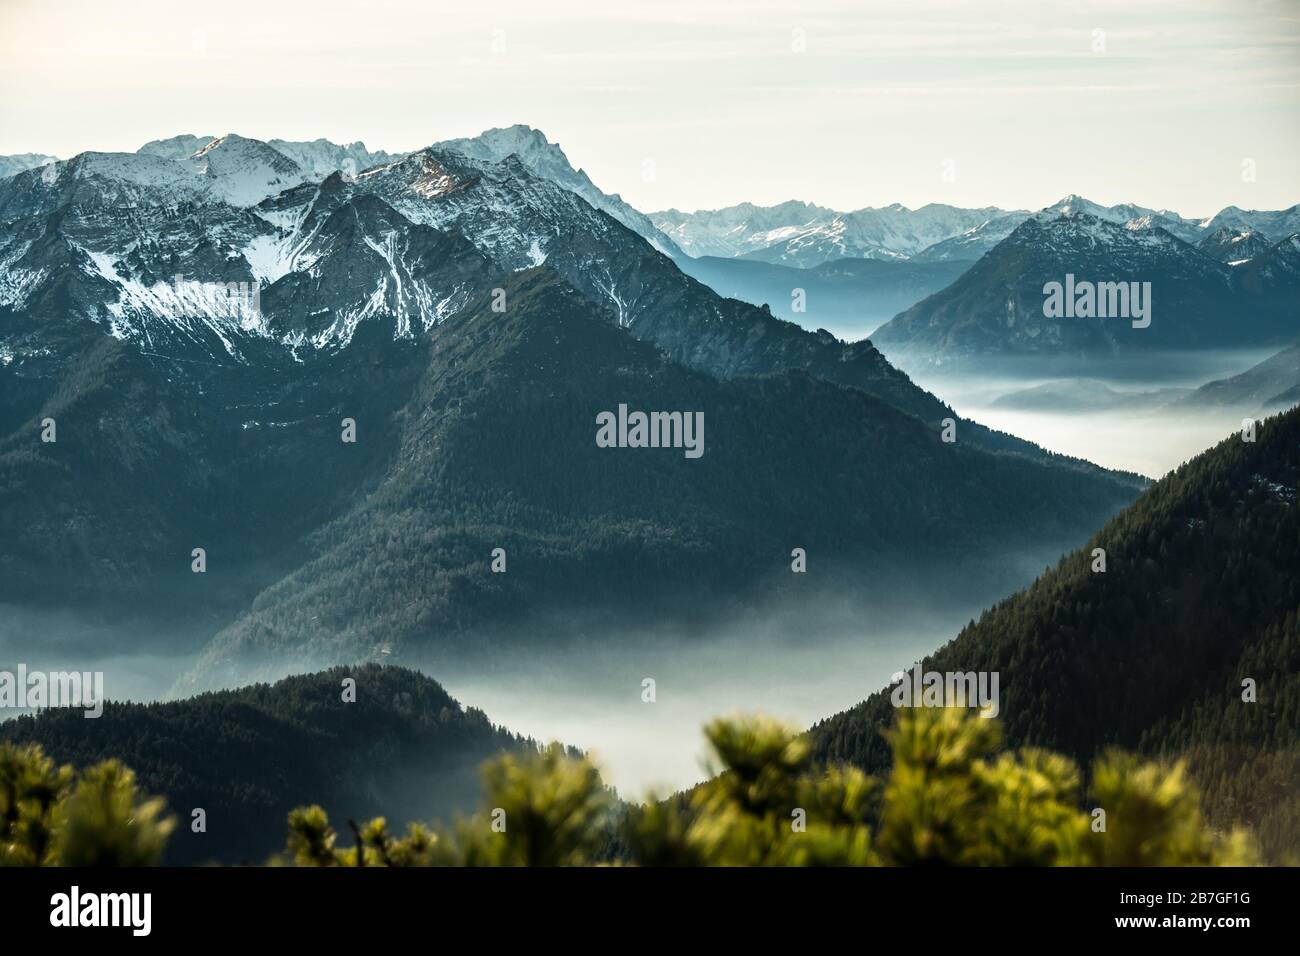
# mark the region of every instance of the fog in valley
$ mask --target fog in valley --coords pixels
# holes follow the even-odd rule
[[[803,728],[854,705],[888,684],[890,677],[954,638],[964,624],[990,605],[1029,583],[1077,540],[979,563],[980,571],[950,569],[839,581],[815,598],[776,597],[687,628],[641,613],[638,620],[585,622],[581,612],[480,641],[441,641],[433,634],[393,655],[390,662],[416,667],[443,684],[463,704],[484,711],[493,722],[541,741],[557,740],[591,753],[622,797],[638,798],[687,788],[710,775],[702,727],[714,717],[744,712],[764,712]],[[1199,385],[1249,368],[1268,353],[1203,354],[1178,360],[1113,364],[1104,371],[1033,367],[1029,362],[962,370],[925,366],[909,370],[915,379],[971,419],[1101,465],[1158,477],[1241,427],[1242,409],[1192,406],[1185,400]],[[102,671],[108,699],[165,700],[209,637],[225,623],[216,618],[172,624],[92,621],[68,611],[2,607],[0,611],[0,670]],[[339,660],[302,661],[281,673],[248,673],[232,685],[329,667]],[[419,793],[402,794],[403,805],[420,806]]]
[[[473,656],[448,656],[420,666],[463,702],[483,709],[493,721],[543,741],[553,739],[592,752],[606,779],[625,798],[641,798],[650,790],[662,794],[690,786],[710,776],[702,727],[713,718],[740,713],[762,713],[804,728],[858,703],[888,684],[891,677],[955,638],[963,626],[990,605],[1030,583],[1061,555],[1058,549],[1042,548],[998,556],[999,582],[971,586],[972,575],[959,569],[939,570],[902,579],[863,581],[859,588],[840,587],[809,600],[758,602],[727,620],[691,633],[669,626],[629,623],[617,631],[579,628],[583,639]],[[643,681],[654,680],[654,702],[643,701]]]
[[[796,601],[785,598],[745,608],[705,626],[588,623],[578,613],[562,621],[539,622],[535,641],[484,639],[477,647],[460,644],[395,655],[391,662],[417,668],[437,680],[465,706],[481,709],[494,723],[543,742],[555,740],[593,753],[608,783],[629,799],[686,788],[709,776],[702,727],[715,716],[761,712],[804,727],[858,703],[887,684],[892,675],[954,638],[983,608],[1028,583],[1059,555],[1059,549],[1044,549],[998,557],[997,572],[974,586],[972,576],[956,569],[888,580],[869,580]],[[171,698],[175,681],[190,668],[207,634],[173,628],[149,630],[141,624],[93,624],[69,612],[35,611],[0,607],[0,669],[103,671],[107,699],[158,700]],[[281,673],[248,675],[230,686],[326,668],[338,660],[303,661]],[[654,702],[643,702],[643,680],[654,680]],[[420,806],[419,793],[400,794],[401,806]],[[579,635],[571,640],[554,640],[560,630]]]
[[[949,403],[962,415],[994,429],[1009,432],[1056,452],[1088,460],[1102,466],[1158,478],[1242,428],[1243,417],[1261,418],[1273,410],[1259,407],[1193,404],[1192,393],[1207,382],[1237,375],[1272,355],[1277,350],[1216,351],[1121,358],[1079,366],[1041,363],[1028,359],[968,364],[955,368],[909,362],[904,356],[893,356],[917,383]]]
[[[582,623],[581,616],[546,622],[526,637],[444,645],[432,637],[424,652],[395,653],[391,662],[416,667],[442,683],[462,704],[483,710],[493,722],[541,741],[557,740],[590,752],[624,798],[687,788],[710,775],[702,727],[715,716],[761,711],[803,728],[857,703],[888,684],[890,677],[949,641],[985,608],[1029,583],[1077,540],[1028,554],[998,555],[995,574],[981,578],[956,570],[900,575],[900,580],[844,581],[814,600],[773,599],[774,606],[751,606],[690,630],[657,620]],[[1017,365],[971,371],[926,367],[910,370],[915,379],[968,417],[1060,452],[1155,478],[1240,428],[1241,409],[1179,407],[1180,402],[1205,381],[1238,373],[1264,357],[1257,353],[1199,355],[1196,361],[1117,365],[1103,374]],[[102,671],[108,699],[166,700],[207,639],[223,625],[215,619],[177,624],[89,621],[73,612],[0,607],[0,669]],[[340,662],[322,659],[291,668],[295,672],[324,668]],[[286,675],[257,673],[233,684]],[[419,794],[408,793],[402,801],[419,806]],[[647,700],[646,680],[654,681],[653,701]]]
[[[1086,459],[1107,467],[1158,478],[1241,428],[1241,416],[1225,410],[1191,413],[1164,411],[1145,413],[1128,409],[1099,412],[1055,413],[1019,411],[971,405],[961,409],[964,414],[990,427],[1015,434],[1055,452]]]
[[[543,740],[556,739],[591,752],[606,778],[626,798],[639,798],[652,790],[662,794],[690,786],[709,776],[702,726],[718,715],[761,712],[803,727],[854,705],[889,682],[889,677],[952,638],[967,618],[917,607],[909,616],[826,612],[822,620],[778,619],[740,622],[701,641],[634,633],[604,645],[568,646],[542,658],[520,654],[489,675],[451,665],[438,677],[455,697],[481,708],[496,722]],[[654,680],[654,702],[643,701],[644,680]]]

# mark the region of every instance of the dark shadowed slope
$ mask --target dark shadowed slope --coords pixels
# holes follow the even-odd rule
[[[168,862],[187,865],[209,861],[260,863],[283,846],[286,816],[295,806],[321,802],[339,822],[386,813],[398,829],[408,820],[449,819],[476,806],[479,796],[479,763],[505,750],[532,746],[532,742],[492,725],[481,711],[464,708],[433,680],[410,670],[371,665],[324,672],[153,705],[108,703],[99,719],[86,719],[80,710],[52,710],[0,724],[0,740],[39,742],[51,758],[80,767],[116,757],[136,771],[144,791],[163,796],[180,821],[168,850]],[[206,832],[193,832],[193,809],[206,810]],[[355,680],[355,701],[343,702],[345,677]]]
[[[925,671],[999,671],[1002,718],[1012,744],[1045,745],[1084,760],[1109,745],[1187,757],[1208,793],[1208,805],[1218,823],[1241,819],[1258,826],[1275,853],[1300,848],[1300,746],[1300,409],[1260,423],[1256,443],[1232,436],[1163,479],[1034,585],[997,605],[919,665]],[[893,714],[887,690],[813,728],[819,752],[826,761],[848,761],[876,770],[888,759],[879,731]],[[1257,685],[1257,703],[1244,703],[1242,682],[1249,678]],[[1106,551],[1106,573],[1092,572],[1094,547]]]
[[[910,364],[964,362],[978,368],[981,359],[1011,357],[1104,363],[1119,355],[1210,348],[1246,348],[1285,343],[1295,337],[1300,293],[1300,260],[1294,240],[1277,243],[1270,251],[1234,269],[1156,225],[1119,224],[1079,212],[1054,218],[1030,218],[953,283],[892,319],[872,336],[886,354]],[[1048,283],[1066,284],[1068,275],[1080,290],[1085,283],[1125,283],[1123,300],[1116,291],[1097,292],[1091,317],[1073,313],[1051,317],[1044,312]],[[1144,315],[1138,315],[1128,282],[1144,288]],[[1100,317],[1104,298],[1108,317]]]
[[[1247,412],[1270,412],[1290,407],[1300,395],[1300,345],[1293,345],[1239,374],[1207,383],[1175,403],[1174,408],[1232,407]]]
[[[517,275],[505,286],[509,309],[495,313],[489,296],[444,323],[428,351],[427,367],[409,402],[393,418],[400,431],[391,466],[375,490],[308,540],[316,557],[256,598],[249,613],[215,639],[200,665],[199,682],[238,680],[245,666],[268,667],[270,673],[389,651],[397,657],[451,650],[474,636],[514,629],[537,653],[545,611],[644,611],[660,621],[708,617],[765,588],[808,593],[788,568],[793,547],[817,556],[816,582],[859,588],[878,574],[934,574],[937,567],[969,566],[960,586],[1003,579],[1009,555],[1037,548],[1049,556],[1079,540],[1135,494],[1126,480],[1083,472],[1068,464],[988,452],[961,439],[947,444],[922,423],[874,397],[799,372],[720,380],[683,367],[609,322],[591,301],[544,269]],[[600,448],[596,444],[597,415],[622,404],[632,410],[702,412],[705,421],[703,455],[692,460],[681,448]],[[500,546],[508,555],[507,573],[490,572],[492,551]]]

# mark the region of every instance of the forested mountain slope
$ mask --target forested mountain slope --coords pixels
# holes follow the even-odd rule
[[[214,639],[185,690],[265,675],[310,669],[387,652],[408,663],[414,655],[455,653],[495,636],[506,646],[544,646],[552,617],[571,633],[587,614],[649,612],[657,622],[708,620],[740,602],[787,593],[806,601],[817,587],[861,591],[881,576],[916,580],[961,566],[960,587],[989,586],[1008,572],[1010,553],[1059,553],[1133,498],[1129,483],[1056,463],[985,451],[959,436],[952,444],[882,400],[801,372],[720,380],[678,364],[608,321],[593,302],[544,268],[518,274],[504,286],[508,309],[496,312],[489,295],[445,322],[430,347],[426,367],[408,402],[393,414],[396,448],[378,486],[306,542],[314,557],[259,595],[248,612]],[[691,458],[684,448],[599,447],[597,417],[622,405],[633,410],[703,415],[701,455]],[[817,558],[816,574],[791,574],[791,551],[798,546]],[[496,548],[505,550],[504,572],[491,570]]]
[[[919,665],[923,671],[995,671],[1000,673],[1001,717],[1012,744],[1049,746],[1084,761],[1109,745],[1188,759],[1207,793],[1207,805],[1216,822],[1244,821],[1257,827],[1273,854],[1300,849],[1300,545],[1300,409],[1260,422],[1255,443],[1234,435],[1164,478],[1029,588],[998,604]],[[889,753],[879,731],[893,716],[888,688],[855,707],[814,727],[820,758],[880,770]],[[1106,572],[1092,571],[1096,548],[1106,550]],[[1243,702],[1243,680],[1256,685],[1257,702]]]
[[[480,796],[479,764],[505,750],[533,747],[532,742],[492,725],[481,711],[464,708],[431,679],[410,670],[372,665],[344,668],[165,703],[107,703],[100,718],[86,719],[80,709],[53,709],[0,724],[0,740],[39,743],[54,760],[81,768],[115,757],[137,772],[143,791],[165,797],[179,824],[168,848],[168,863],[191,864],[211,861],[260,863],[282,847],[287,813],[296,806],[317,801],[343,821],[386,812],[399,828],[405,820],[449,819],[475,806]],[[206,832],[194,832],[194,809],[206,811]],[[344,679],[355,680],[355,701],[344,702]]]

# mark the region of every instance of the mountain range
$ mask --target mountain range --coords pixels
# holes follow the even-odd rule
[[[933,252],[929,259],[963,258],[972,260],[1007,234],[1028,213],[1004,211],[996,208],[968,209],[933,203],[913,211],[899,204],[878,208],[866,208],[847,213],[793,200],[773,207],[758,207],[747,203],[722,209],[683,213],[673,209],[649,214],[652,222],[692,256],[738,257],[803,268],[813,267],[834,259],[853,258],[898,260],[927,257],[925,252],[948,240],[963,239],[960,249],[951,244]]]
[[[0,308],[12,312],[16,321],[0,346],[14,363],[46,347],[25,345],[25,317],[46,313],[59,322],[85,321],[156,354],[193,361],[241,362],[269,350],[281,358],[307,347],[337,351],[363,317],[390,321],[399,335],[429,328],[465,297],[462,282],[441,294],[418,274],[432,261],[401,258],[426,227],[460,235],[504,272],[544,264],[615,315],[617,323],[688,365],[718,375],[761,374],[799,366],[875,395],[937,427],[953,410],[912,384],[867,342],[843,343],[778,320],[769,311],[722,297],[690,277],[633,231],[552,180],[538,176],[514,154],[499,162],[471,159],[464,153],[432,146],[351,177],[336,172],[319,182],[264,143],[230,135],[180,162],[153,155],[88,153],[0,181],[0,219],[8,226],[0,244]],[[330,264],[349,272],[349,258],[321,258],[350,244],[368,265],[364,274],[348,272],[358,298],[312,305],[313,325],[294,324],[284,316],[289,290]],[[377,217],[373,234],[338,237],[343,221],[328,217],[341,206],[363,195],[376,198],[392,211],[364,203]],[[972,426],[968,437],[984,445],[1036,454],[1026,443]],[[254,310],[248,297],[213,295],[231,281],[256,287],[266,307]],[[253,204],[258,189],[270,195]]]
[[[1122,353],[1277,346],[1294,339],[1300,291],[1300,235],[1283,238],[1250,258],[1227,262],[1179,238],[1161,225],[1140,219],[1119,223],[1073,208],[1054,217],[1042,215],[1029,218],[953,283],[899,314],[873,334],[873,342],[898,361],[915,362],[978,361],[985,356],[1031,356],[1055,359],[1105,358]],[[1087,287],[1093,297],[1092,316],[1059,309],[1049,313],[1052,283],[1060,290]]]
[[[1295,213],[1223,212],[1204,223],[1138,207],[1099,207],[1073,196],[1041,213],[890,207],[851,219],[812,206],[718,217],[695,232],[690,217],[645,216],[598,188],[537,130],[517,126],[394,156],[327,144],[181,135],[129,153],[86,153],[0,178],[0,602],[141,625],[201,620],[207,642],[176,687],[189,701],[112,707],[90,732],[77,714],[47,714],[2,725],[6,739],[39,740],[61,761],[121,756],[182,811],[205,804],[236,857],[261,851],[289,805],[319,798],[338,816],[394,807],[391,794],[437,789],[446,803],[398,808],[425,817],[464,805],[470,764],[522,742],[409,671],[357,667],[359,660],[436,666],[463,655],[536,654],[585,631],[616,644],[628,619],[673,623],[694,635],[761,598],[811,606],[843,594],[957,592],[978,606],[1025,583],[1024,567],[1066,558],[922,663],[929,669],[1000,670],[1011,742],[1052,746],[1083,759],[1109,744],[1186,757],[1217,786],[1210,807],[1218,820],[1250,819],[1279,847],[1295,835],[1298,412],[1264,421],[1257,443],[1232,438],[1154,486],[980,426],[916,385],[872,343],[809,330],[710,287],[741,277],[766,298],[801,280],[816,302],[869,279],[880,294],[925,295],[874,336],[883,345],[945,359],[999,353],[1072,355],[1294,341],[1298,237],[1285,233]],[[1042,284],[1066,274],[1153,283],[1155,309],[1150,328],[1044,321]],[[879,769],[885,693],[813,728],[820,758]],[[597,422],[628,410],[701,416],[699,457],[675,447],[603,447]],[[221,694],[197,692],[337,664],[350,668]],[[340,680],[363,675],[360,711],[336,705]],[[1242,678],[1259,681],[1258,708],[1238,704]],[[205,842],[182,838],[185,861],[212,858]],[[1108,571],[1093,573],[1094,547],[1107,550]],[[1255,379],[1291,367],[1286,351]]]
[[[596,186],[585,172],[572,166],[562,148],[533,127],[520,124],[488,130],[474,137],[445,140],[433,145],[480,160],[497,163],[513,155],[537,177],[552,181],[617,219],[666,254],[678,258],[743,258],[806,269],[836,259],[943,261],[974,261],[995,246],[1031,215],[1050,218],[1077,213],[1135,227],[1158,226],[1194,245],[1223,228],[1234,234],[1253,231],[1271,244],[1300,231],[1300,206],[1276,211],[1245,210],[1230,205],[1209,218],[1198,219],[1128,203],[1106,206],[1072,194],[1037,212],[990,207],[966,208],[934,203],[912,210],[900,204],[844,212],[805,202],[791,201],[767,207],[746,203],[720,209],[683,212],[673,209],[645,214]],[[296,164],[308,178],[320,180],[337,171],[351,178],[365,169],[398,161],[409,154],[370,150],[361,142],[338,145],[327,140],[293,141],[272,138],[264,144]],[[183,134],[145,144],[137,152],[185,162],[222,137]],[[43,154],[0,155],[0,179],[57,159]]]
[[[545,269],[522,272],[503,285],[512,309],[495,314],[487,296],[445,320],[420,363],[420,378],[392,419],[395,445],[374,489],[310,537],[314,558],[267,589],[203,653],[188,688],[227,682],[249,672],[269,675],[389,652],[397,659],[438,662],[522,632],[534,646],[564,640],[578,625],[614,631],[618,621],[641,610],[661,622],[708,623],[737,603],[784,595],[798,603],[856,577],[861,598],[878,582],[949,567],[970,590],[992,594],[1014,583],[997,552],[1031,550],[1043,557],[1133,497],[1133,483],[1060,462],[942,442],[918,420],[869,395],[794,370],[758,378],[719,379],[687,368],[629,336],[591,301]],[[677,452],[622,453],[596,447],[593,425],[601,411],[622,404],[632,409],[698,409],[706,423],[706,451],[694,462]],[[814,584],[791,580],[788,558],[796,545],[820,557]],[[496,547],[508,556],[508,573],[494,575],[487,566]]]
[[[225,621],[187,687],[365,656],[439,653],[490,634],[521,635],[540,618],[580,606],[598,615],[650,595],[690,617],[718,613],[787,569],[792,547],[818,549],[822,586],[866,572],[943,564],[968,568],[967,583],[981,594],[1005,592],[1023,573],[991,557],[1003,549],[1049,558],[1131,499],[1144,484],[967,422],[888,363],[869,342],[848,343],[783,322],[763,308],[720,297],[611,215],[510,155],[498,162],[435,146],[350,175],[334,171],[321,180],[267,144],[230,134],[179,160],[156,154],[84,154],[0,181],[0,377],[0,517],[4,599],[49,607],[206,614]],[[702,412],[709,423],[705,457],[599,449],[594,440],[596,415],[619,406]],[[511,554],[509,575],[492,575],[484,564],[496,546]],[[203,575],[190,570],[195,547],[210,557]],[[344,418],[356,424],[357,443],[340,441]],[[57,442],[40,441],[45,420],[57,421]]]
[[[899,204],[842,212],[802,202],[788,202],[766,208],[747,204],[686,214],[674,209],[650,214],[650,219],[688,254],[697,257],[743,258],[806,268],[836,259],[853,258],[927,261],[974,261],[989,252],[1031,216],[1042,221],[1079,214],[1137,229],[1159,227],[1192,245],[1225,227],[1235,233],[1252,230],[1274,243],[1300,231],[1300,206],[1280,211],[1246,211],[1232,206],[1205,220],[1190,219],[1167,210],[1156,210],[1132,204],[1102,205],[1072,194],[1037,212],[929,204],[913,210]]]

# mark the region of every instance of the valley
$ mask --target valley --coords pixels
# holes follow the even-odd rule
[[[1171,353],[1113,360],[1102,366],[1018,357],[984,363],[978,368],[913,367],[910,372],[920,386],[943,393],[966,416],[1037,443],[1054,451],[1156,479],[1227,435],[1240,430],[1244,417],[1257,418],[1289,406],[1264,399],[1217,403],[1195,401],[1191,398],[1210,383],[1225,381],[1278,355],[1271,348]],[[1290,380],[1284,363],[1273,363],[1278,372],[1260,390],[1282,392]]]
[[[1262,424],[1260,449],[1232,450],[1242,420],[1283,412],[1297,401],[1297,212],[1230,209],[1202,218],[1069,196],[1039,211],[898,205],[845,212],[805,203],[649,214],[602,190],[538,129],[514,125],[401,153],[316,141],[178,135],[127,153],[86,152],[66,160],[12,157],[0,195],[0,666],[104,672],[108,728],[83,739],[60,713],[0,724],[9,740],[39,739],[62,761],[119,753],[184,804],[208,787],[252,830],[214,854],[227,861],[266,853],[286,809],[320,792],[336,813],[453,814],[474,802],[473,767],[492,754],[551,738],[592,753],[625,800],[689,789],[710,776],[699,727],[726,712],[760,710],[812,728],[820,756],[874,769],[882,687],[920,660],[1007,665],[999,693],[1014,735],[1084,754],[1114,740],[1152,752],[1209,746],[1165,693],[1129,723],[1093,733],[1033,695],[1074,693],[1070,668],[1041,673],[984,624],[1028,603],[1048,623],[1007,625],[1061,664],[1060,634],[1100,646],[1105,634],[1070,623],[1089,615],[1088,597],[1042,596],[1060,579],[1081,595],[1076,550],[1120,529],[1134,552],[1152,500],[1198,503],[1186,515],[1237,549],[1230,522],[1290,528],[1294,462],[1276,434],[1291,434],[1294,412]],[[1142,598],[1215,590],[1215,564],[1180,529],[1158,524],[1169,548],[1142,565]],[[1259,568],[1285,616],[1253,615],[1250,633],[1229,633],[1232,654],[1276,656],[1289,637],[1291,551],[1273,540]],[[237,737],[261,748],[227,787],[194,762],[175,729],[199,720],[209,747]],[[383,743],[372,767],[369,741],[331,709],[335,684],[356,672],[383,695],[364,723]],[[1218,714],[1209,681],[1228,672],[1194,628],[1198,705]],[[176,860],[201,863],[213,850],[187,836]],[[151,753],[132,734],[148,726],[169,742]],[[338,754],[359,779],[340,784],[330,765]],[[1205,460],[1231,464],[1228,484]],[[276,765],[301,747],[291,774]]]

